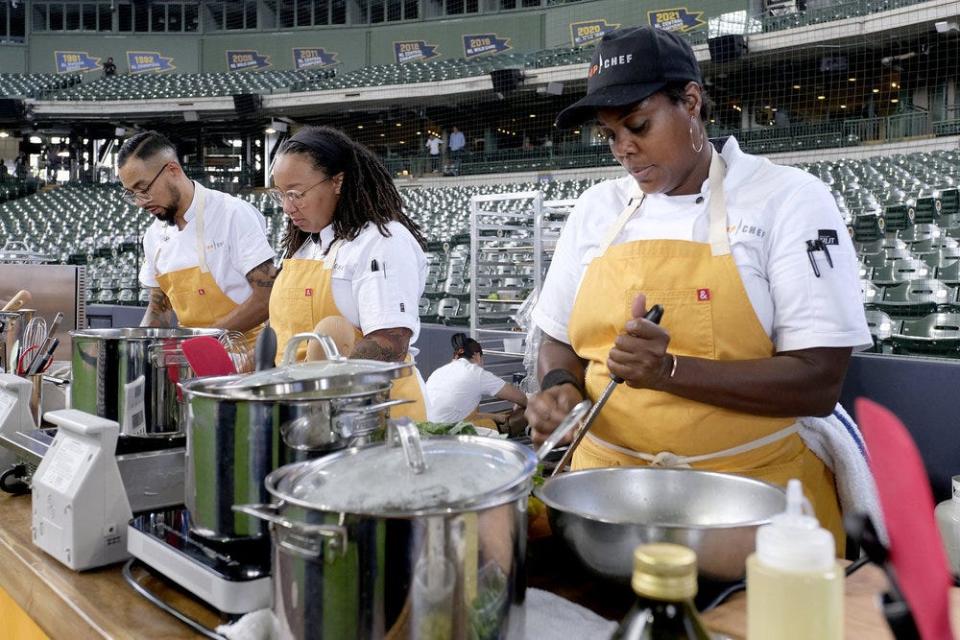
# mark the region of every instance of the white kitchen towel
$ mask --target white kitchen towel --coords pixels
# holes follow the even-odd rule
[[[588,609],[552,593],[538,589],[527,588],[525,605],[526,629],[525,640],[571,640],[575,638],[607,639],[617,630],[618,623],[607,620]]]
[[[881,540],[886,543],[886,532],[876,486],[868,464],[868,453],[860,430],[841,405],[837,404],[832,414],[825,417],[806,417],[799,420],[801,424],[800,436],[807,446],[834,474],[842,513],[866,513],[871,518]]]
[[[279,640],[280,636],[278,623],[271,609],[262,609],[247,614],[231,624],[221,625],[217,627],[215,631],[229,640]]]

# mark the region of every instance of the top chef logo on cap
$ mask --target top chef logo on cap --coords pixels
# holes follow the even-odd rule
[[[600,73],[605,69],[608,69],[613,66],[629,64],[633,61],[633,54],[631,53],[616,55],[604,59],[602,52],[599,55],[599,60],[597,64],[592,65],[588,74],[588,78]]]

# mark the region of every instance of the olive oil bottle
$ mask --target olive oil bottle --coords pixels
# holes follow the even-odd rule
[[[697,591],[697,575],[696,554],[690,549],[680,545],[665,543],[640,545],[634,552],[634,569],[631,584],[638,599],[613,636],[611,640],[710,640],[711,636],[699,616],[692,601]]]

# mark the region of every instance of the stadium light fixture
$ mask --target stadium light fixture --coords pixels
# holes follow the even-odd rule
[[[277,133],[276,128],[275,130],[272,126],[265,128],[265,133],[269,134],[273,134]]]
[[[6,131],[0,131],[0,138],[8,138],[10,134]]]
[[[871,92],[875,94],[880,92],[880,89],[878,88],[874,88]]]

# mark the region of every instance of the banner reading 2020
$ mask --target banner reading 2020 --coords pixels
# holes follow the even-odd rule
[[[510,42],[510,38],[500,38],[495,34],[464,34],[463,39],[465,57],[470,58],[486,54],[497,54],[512,49]]]
[[[599,19],[597,20],[583,21],[570,23],[571,39],[573,46],[578,47],[592,44],[602,39],[603,35],[609,31],[612,31],[622,26],[618,23],[607,23],[606,20]]]
[[[176,68],[173,64],[173,57],[163,57],[159,52],[135,51],[127,51],[127,61],[130,72],[134,74],[148,72],[162,72],[172,70]]]
[[[336,58],[338,54],[335,52],[328,52],[323,48],[293,48],[293,56],[295,68],[298,70],[317,67],[325,67],[337,64]]]
[[[263,69],[271,66],[269,55],[264,55],[255,50],[226,50],[226,57],[229,71],[241,71]]]
[[[101,58],[90,56],[88,52],[70,51],[54,51],[56,68],[58,74],[70,73],[78,71],[86,72],[100,69],[100,62]]]

